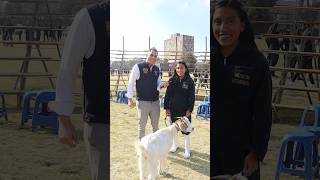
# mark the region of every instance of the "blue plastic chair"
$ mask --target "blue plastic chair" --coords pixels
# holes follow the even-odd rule
[[[197,106],[196,118],[200,117],[198,116],[205,118],[207,120],[210,116],[210,103],[202,103]]]
[[[58,126],[59,128],[58,119],[58,114],[54,112],[50,111],[48,111],[47,106],[48,103],[55,100],[55,95],[56,95],[54,91],[40,91],[37,95],[35,100],[35,104],[33,113],[32,118],[32,130],[33,132],[37,130],[40,127],[48,127],[52,128],[55,132],[56,133],[58,133]],[[42,105],[42,109],[40,109],[40,106]],[[43,106],[43,105],[45,105],[45,109]]]
[[[303,113],[300,120],[300,126],[305,126],[305,118],[307,114],[308,111],[310,110],[314,111],[315,115],[314,123],[313,126],[320,127],[320,104],[315,104],[317,105],[309,105],[305,106]]]
[[[32,119],[32,114],[33,114],[30,109],[30,104],[31,98],[33,98],[37,96],[38,92],[39,91],[32,91],[25,93],[23,100],[23,106],[21,118],[21,124],[23,127],[24,123],[27,123],[29,119]]]
[[[202,102],[206,103],[210,103],[210,99],[211,101],[210,96],[209,94],[209,96],[205,96],[204,99],[204,101]]]
[[[8,120],[7,112],[6,105],[4,95],[5,94],[0,93],[1,100],[0,109],[0,118],[3,117],[4,117],[7,122]]]
[[[320,105],[318,104],[316,105],[309,105],[305,106],[305,107],[300,120],[300,125],[298,129],[298,130],[303,131],[311,132],[312,133],[317,137],[318,141],[320,140],[320,119],[319,121],[320,115],[319,116],[320,110]],[[314,120],[312,125],[308,126],[305,125],[305,119],[307,114],[309,110],[314,111]],[[303,157],[303,148],[301,148],[301,144],[297,144],[297,149],[299,150],[295,152],[295,158],[299,157]]]
[[[205,118],[207,120],[210,116],[210,96],[205,96],[203,102],[198,105],[197,107],[196,118],[200,117],[198,116]]]
[[[117,90],[116,93],[116,102],[120,102],[120,98],[121,96],[120,95],[123,90]]]
[[[128,97],[126,96],[127,92],[127,90],[118,90],[117,93],[117,100],[116,101],[120,103],[128,104]]]
[[[125,103],[128,104],[128,97],[126,97],[127,92],[128,91],[124,89],[122,90],[118,90],[117,93],[117,102],[121,103]]]
[[[314,133],[320,140],[320,137],[320,105],[318,104],[316,105],[309,105],[305,106],[305,107],[300,120],[300,125],[299,129],[300,129]],[[309,110],[314,111],[314,120],[313,125],[309,126],[306,126],[305,123],[305,119],[307,114]]]
[[[313,133],[300,130],[288,133],[282,140],[278,159],[277,164],[276,171],[275,180],[278,180],[281,172],[300,176],[304,176],[306,180],[311,180],[313,176],[318,176],[319,165],[318,160],[318,150],[317,146],[318,142],[318,139]],[[288,142],[293,142],[301,145],[304,151],[302,159],[298,159],[294,158],[289,162],[285,160],[285,156],[288,150]],[[299,164],[305,168],[298,168],[295,166]],[[299,149],[295,148],[296,151],[299,151]],[[288,166],[288,164],[289,163],[292,165]]]
[[[128,104],[127,90],[126,90],[122,92],[121,101],[121,103]]]
[[[299,129],[300,129],[314,133],[320,140],[320,137],[320,105],[318,104],[316,105],[309,105],[305,106],[303,113],[300,120],[300,125]],[[313,112],[315,113],[313,125],[309,126],[306,126],[305,123],[305,118],[309,110],[315,111]]]

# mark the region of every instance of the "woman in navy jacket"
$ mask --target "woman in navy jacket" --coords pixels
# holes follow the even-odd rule
[[[169,80],[169,84],[166,91],[164,101],[164,108],[166,111],[167,116],[171,116],[171,123],[175,122],[176,118],[177,117],[187,116],[191,123],[191,114],[193,110],[194,106],[195,96],[195,89],[194,82],[190,76],[188,68],[185,62],[181,61],[177,63],[174,74]],[[184,134],[185,140],[185,149],[184,158],[189,159],[190,157],[190,134]],[[178,149],[178,143],[176,138],[174,138],[172,147],[169,151],[174,152]]]
[[[260,176],[259,163],[263,160],[267,150],[270,135],[272,120],[272,107],[271,103],[272,87],[271,76],[267,60],[257,47],[254,40],[254,34],[243,6],[238,0],[219,0],[214,5],[211,22],[212,43],[211,58],[214,61],[213,66],[213,119],[211,126],[211,158],[213,172],[213,176],[228,174],[233,175],[241,172],[250,180],[259,180]]]

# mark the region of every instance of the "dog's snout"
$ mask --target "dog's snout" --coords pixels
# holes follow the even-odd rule
[[[186,123],[182,123],[181,126],[181,128],[182,130],[186,130],[188,127]]]

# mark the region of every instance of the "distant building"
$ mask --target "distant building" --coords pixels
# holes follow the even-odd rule
[[[171,35],[171,38],[168,39],[164,41],[164,58],[168,60],[169,63],[174,62],[176,61],[174,60],[181,60],[182,55],[186,53],[193,53],[194,51],[194,38],[193,36],[185,35],[180,35],[180,33],[176,33]],[[177,50],[177,54],[176,52]]]

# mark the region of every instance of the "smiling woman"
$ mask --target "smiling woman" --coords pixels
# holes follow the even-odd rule
[[[272,118],[271,113],[271,78],[267,62],[265,58],[259,51],[254,41],[254,35],[247,15],[243,8],[243,6],[239,0],[218,0],[213,6],[213,10],[211,20],[211,39],[211,51],[211,55],[214,60],[213,79],[213,109],[214,119],[211,130],[211,147],[213,176],[228,174],[233,175],[240,172],[250,180],[256,180],[260,179],[259,163],[263,160],[267,150],[271,127]]]
[[[225,7],[226,8],[223,8],[217,9],[213,20],[214,26],[213,25],[214,29],[213,28],[214,35],[219,43],[223,48],[221,49],[223,54],[226,56],[230,55],[231,52],[237,47],[240,34],[244,29],[244,25],[233,9]]]

